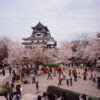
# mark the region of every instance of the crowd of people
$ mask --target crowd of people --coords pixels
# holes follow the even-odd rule
[[[67,85],[70,86],[68,85],[72,86],[73,85],[73,81],[77,81],[78,79],[83,77],[83,80],[87,80],[88,74],[89,72],[90,74],[89,73],[90,77],[89,80],[93,80],[95,83],[97,80],[97,78],[95,70],[91,69],[93,70],[89,71],[88,70],[86,67],[83,72],[78,71],[76,68],[72,69],[67,69],[67,71],[65,67],[50,68],[48,66],[46,70],[47,70],[47,79],[51,79],[52,81],[53,77],[56,77],[54,76],[58,75],[58,86],[61,85],[63,80],[65,80]]]
[[[52,81],[54,77],[58,77],[58,84],[56,85],[60,86],[64,84],[61,83],[65,82],[67,86],[73,86],[74,82],[76,81],[76,82],[81,78],[83,78],[84,82],[85,81],[87,80],[88,72],[90,76],[89,80],[93,80],[91,81],[96,82],[97,80],[96,72],[94,70],[88,71],[88,70],[86,67],[83,72],[78,71],[76,68],[71,68],[67,69],[66,67],[56,67],[52,68],[47,66],[44,70],[44,68],[41,68],[41,72],[42,71],[47,74],[47,80],[51,79],[50,80]],[[11,67],[8,68],[9,72],[9,73],[11,77],[11,81],[6,84],[10,84],[9,86],[11,87],[11,91],[7,97],[8,100],[20,100],[21,98],[21,93],[22,95],[21,90],[22,92],[21,82],[25,84],[29,83],[31,82],[29,82],[26,80],[24,80],[24,74],[26,74],[22,72],[24,72],[22,68],[22,71],[20,75],[16,72],[16,70],[11,68]],[[36,79],[36,75],[35,70],[34,68],[31,72],[32,73],[28,72],[28,73],[30,76],[32,80],[33,81],[30,83],[34,84],[35,84],[36,89],[36,93],[39,93],[39,88],[40,88],[39,84],[39,80]],[[47,98],[48,97],[44,92],[43,96],[38,96],[38,100],[43,100],[40,98],[45,98],[43,97]],[[5,75],[5,70],[3,67],[2,74],[4,77]],[[81,98],[85,96],[80,96],[79,99],[81,100],[85,100],[87,99],[83,99]],[[44,99],[47,100],[49,99]],[[60,98],[59,100],[61,100]]]

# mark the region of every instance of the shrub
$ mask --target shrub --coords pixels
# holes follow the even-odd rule
[[[47,92],[52,93],[56,95],[61,95],[62,96],[67,100],[67,99],[72,100],[79,100],[79,95],[81,94],[68,90],[64,89],[54,86],[48,86],[47,91]]]
[[[48,67],[46,66],[53,68],[53,67],[57,67],[57,64],[48,63],[48,64],[43,65],[46,67]]]
[[[11,92],[11,88],[7,85],[4,85],[0,86],[0,95],[2,96],[6,95]]]
[[[56,86],[48,86],[47,91],[49,93],[56,95],[62,95],[60,96],[64,97],[65,100],[79,100],[79,97],[80,93],[78,93],[65,89],[60,88]],[[91,97],[90,96],[91,100],[100,100],[100,98],[98,97]],[[50,98],[50,100],[51,100],[51,99]],[[89,98],[89,100],[90,100],[90,99]]]
[[[100,100],[100,98],[98,97],[99,98],[95,97],[92,97],[91,100]]]

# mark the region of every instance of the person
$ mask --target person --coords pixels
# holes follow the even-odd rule
[[[91,70],[90,75],[89,81],[90,80],[94,79],[93,78],[93,70]]]
[[[80,97],[79,95],[79,100],[87,100],[86,97],[86,95],[81,93]]]
[[[12,82],[13,84],[16,80],[16,73],[14,69],[12,72]]]
[[[5,69],[3,67],[2,72],[3,76],[5,76]]]
[[[11,70],[11,66],[9,66],[8,70],[9,68],[9,74],[11,74],[12,68]]]
[[[16,96],[16,100],[20,100],[20,95],[17,91]]]
[[[71,74],[71,70],[69,70],[69,76],[71,76],[72,72]]]
[[[82,73],[78,72],[78,78],[81,78],[81,74]]]
[[[21,71],[21,78],[24,78],[25,68],[22,68]]]
[[[52,68],[50,66],[49,70],[52,74]]]
[[[13,75],[12,78],[12,83],[14,83],[16,79]]]
[[[19,82],[21,78],[20,75],[16,75],[16,80]]]
[[[10,87],[8,80],[5,85],[8,87]]]
[[[62,96],[61,94],[62,98],[61,100],[68,100],[65,92],[62,92]]]
[[[41,100],[48,100],[48,94],[45,92],[44,91],[42,97],[41,95]]]
[[[66,80],[66,74],[64,70],[63,73],[63,80]]]
[[[15,93],[12,98],[12,100],[17,100],[16,95]]]
[[[75,81],[77,81],[77,73],[76,68],[73,72],[74,80]]]
[[[62,72],[62,70],[59,66],[57,69],[59,76]]]
[[[58,80],[59,80],[58,85],[58,86],[61,85],[62,81],[62,79],[61,75],[59,75]]]
[[[15,87],[13,82],[12,84],[11,82],[11,87],[12,93],[14,91],[14,87]]]
[[[43,98],[39,95],[37,99],[38,100],[43,100],[40,98]]]
[[[75,68],[72,72],[73,73],[74,81],[77,81],[77,73]]]
[[[87,68],[85,68],[83,74],[83,80],[87,80],[87,74],[88,76],[87,71],[88,71]]]
[[[93,82],[97,81],[96,80],[96,73],[97,72],[93,71]]]
[[[37,80],[36,85],[36,89],[38,93],[39,91],[39,82]]]
[[[70,82],[70,86],[74,85],[73,84],[72,77],[70,77],[69,82]]]
[[[49,93],[48,95],[48,99],[46,100],[57,100],[54,94],[53,93]]]
[[[19,84],[17,85],[16,86],[16,91],[20,96],[21,98],[21,85]]]
[[[79,97],[79,100],[83,100],[83,95],[82,93]]]
[[[63,97],[60,95],[58,95],[56,100],[63,100]],[[53,100],[55,100],[54,98]]]
[[[66,79],[66,83],[68,87],[69,85],[69,79]]]
[[[51,72],[52,71],[48,70],[48,75],[47,79],[49,79],[49,77],[52,81],[52,77]]]
[[[56,77],[56,67],[54,67],[54,71],[53,76]]]
[[[87,97],[84,93],[83,95],[83,100],[88,100],[86,99]]]
[[[12,71],[12,72],[12,73],[15,78],[16,74],[15,70]]]
[[[87,80],[87,72],[85,70],[83,73],[83,80]]]
[[[34,84],[36,80],[34,73],[32,76],[32,83]]]
[[[12,100],[13,96],[13,92],[12,92],[10,93],[9,94],[9,99],[7,100]]]
[[[20,97],[18,92],[17,92],[13,95],[12,100],[20,100]]]

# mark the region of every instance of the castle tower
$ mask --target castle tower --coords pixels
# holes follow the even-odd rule
[[[37,45],[41,45],[42,47],[51,48],[55,48],[57,44],[57,42],[53,39],[55,38],[51,37],[51,35],[47,27],[48,26],[45,26],[39,22],[36,26],[32,27],[32,29],[33,31],[31,36],[27,38],[23,38],[24,42],[22,44],[27,48],[32,48],[32,45],[36,44]]]

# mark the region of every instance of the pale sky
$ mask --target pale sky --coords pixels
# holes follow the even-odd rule
[[[17,41],[21,41],[23,37],[24,38],[29,36],[32,34],[32,30],[31,27],[36,25],[39,21],[46,26],[48,26],[49,31],[50,29],[51,34],[57,41],[68,40],[76,39],[81,33],[86,33],[93,34],[97,32],[100,32],[100,0],[0,0],[0,35],[7,36],[13,40]]]

